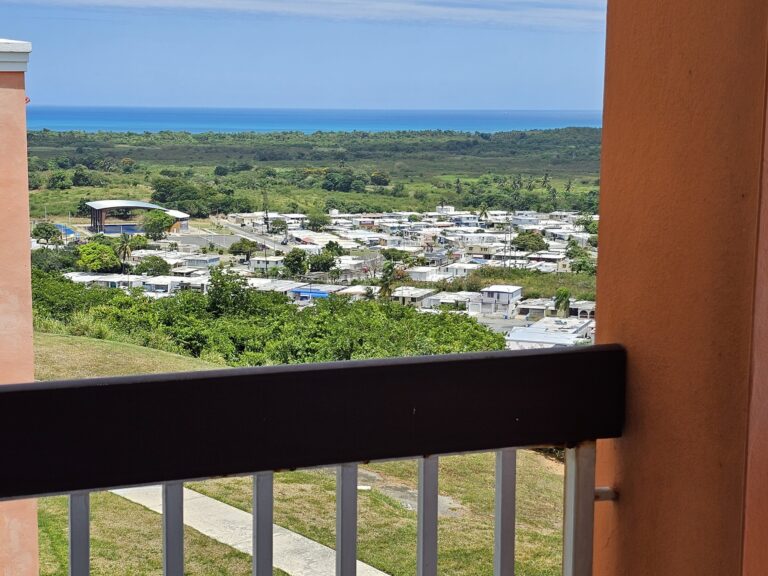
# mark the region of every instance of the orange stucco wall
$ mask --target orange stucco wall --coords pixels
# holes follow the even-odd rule
[[[626,435],[620,440],[598,444],[598,484],[615,484],[621,494],[618,503],[597,504],[595,546],[596,576],[731,575],[741,574],[750,403],[757,249],[763,151],[768,37],[768,3],[763,0],[632,1],[609,0],[601,194],[598,342],[623,342],[629,353]],[[768,416],[768,404],[752,406],[758,417]],[[765,549],[768,532],[758,534]]]
[[[756,272],[753,340],[752,345],[752,380],[747,461],[747,475],[745,501],[745,520],[743,568],[743,576],[761,576],[768,572],[768,347],[768,97],[767,93],[763,157],[762,190]]]
[[[0,319],[0,384],[31,381],[33,377],[32,320],[31,304],[27,170],[24,74],[20,72],[0,72],[0,199],[3,204],[3,216],[0,228]],[[36,505],[34,501],[21,501],[10,503],[0,503],[0,573],[4,576],[30,576],[38,574]]]

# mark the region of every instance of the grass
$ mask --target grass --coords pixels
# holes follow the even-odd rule
[[[444,457],[440,461],[440,493],[453,499],[461,507],[454,516],[439,518],[439,572],[450,576],[488,576],[492,575],[494,479],[494,454],[484,453]],[[518,464],[516,557],[518,574],[525,576],[552,576],[561,573],[563,466],[531,451],[519,451]],[[45,379],[204,369],[215,367],[202,361],[132,345],[72,336],[36,333],[36,378]],[[94,574],[160,574],[160,516],[110,493],[96,493],[92,502],[92,561]],[[359,492],[359,559],[395,576],[409,576],[416,571],[416,514],[400,502],[375,488]],[[329,470],[302,470],[275,474],[275,522],[333,548],[335,541],[335,477]],[[48,498],[40,500],[39,514],[42,575],[65,575],[67,554],[66,499]],[[249,574],[249,558],[188,528],[185,532],[188,574]],[[251,508],[251,478],[241,477],[190,483],[188,487],[249,512]],[[368,464],[364,468],[378,474],[386,485],[416,488],[416,464],[415,460]]]
[[[197,359],[125,343],[88,338],[37,332],[35,336],[35,378],[40,380],[86,378],[97,376],[103,377],[147,373],[173,372],[212,369],[221,367]]]
[[[441,517],[439,524],[439,572],[455,576],[484,576],[493,574],[494,455],[489,453],[442,457],[440,463],[440,494],[453,498],[462,507],[456,516]],[[559,574],[561,566],[563,467],[532,451],[520,451],[518,461],[517,529],[517,573],[526,576],[547,576]],[[359,559],[395,576],[413,575],[416,565],[416,514],[394,499],[374,489],[359,492],[358,547]],[[335,544],[335,477],[326,470],[304,470],[275,474],[275,522],[331,547]],[[247,511],[251,511],[251,480],[247,478],[228,478],[190,484],[190,488]],[[415,488],[417,471],[415,460],[369,464],[362,468],[378,473],[386,483]]]
[[[161,516],[143,507],[108,492],[96,492],[91,495],[91,572],[94,576],[118,574],[139,575],[162,575],[162,541]],[[215,366],[198,360],[127,344],[69,336],[35,333],[35,375],[41,380],[123,375],[127,374],[209,369]],[[68,572],[68,508],[66,496],[38,499],[38,515],[41,576],[66,576]],[[189,575],[248,575],[251,570],[251,557],[185,526],[185,572]],[[287,576],[283,571],[275,570],[276,575]]]
[[[140,575],[162,575],[162,520],[160,515],[111,493],[99,492],[91,495],[91,572],[94,576],[119,574]],[[185,574],[190,575],[218,575],[251,574],[251,556],[205,536],[193,529],[185,527]],[[67,497],[54,497],[39,500],[40,576],[66,576],[68,572]],[[280,570],[274,574],[285,575]]]

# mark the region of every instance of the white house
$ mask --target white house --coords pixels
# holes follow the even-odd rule
[[[492,285],[492,286],[482,289],[481,292],[485,297],[495,300],[498,305],[507,305],[512,304],[518,301],[522,298],[522,287],[511,285]]]
[[[267,274],[271,270],[279,268],[283,266],[284,258],[283,256],[252,256],[249,263],[250,270],[263,274]]]
[[[406,272],[411,279],[415,281],[422,281],[424,282],[437,281],[450,277],[447,273],[441,271],[434,267],[426,266],[418,266],[407,269]]]
[[[220,256],[216,254],[198,254],[183,258],[183,265],[187,267],[198,268],[209,268],[218,266],[221,260]]]
[[[405,286],[402,286],[395,289],[392,294],[391,299],[405,305],[420,305],[425,298],[437,292],[437,290],[431,289],[417,288]]]

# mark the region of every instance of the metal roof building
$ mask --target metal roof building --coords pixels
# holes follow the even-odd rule
[[[161,210],[176,219],[176,224],[173,226],[179,229],[186,229],[190,215],[177,210],[168,209],[158,205],[142,201],[128,200],[97,200],[85,203],[91,210],[91,229],[96,232],[103,232],[105,228],[106,217],[109,211],[114,210],[123,209]]]

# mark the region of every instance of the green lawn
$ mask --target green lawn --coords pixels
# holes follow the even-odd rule
[[[453,576],[489,576],[493,574],[494,455],[489,453],[442,457],[440,463],[440,494],[453,498],[461,507],[455,515],[439,520],[439,573]],[[518,459],[517,533],[516,542],[517,574],[525,576],[552,576],[561,574],[563,466],[531,451],[520,451]],[[374,489],[359,492],[358,558],[394,576],[410,576],[416,572],[416,514],[396,500]],[[304,470],[275,474],[275,522],[331,547],[335,544],[335,475],[325,470]],[[247,511],[251,511],[251,478],[228,478],[190,484],[188,487]],[[386,483],[415,488],[417,469],[415,460],[369,464],[361,468],[377,472]]]
[[[162,539],[161,516],[139,505],[107,492],[98,492],[91,495],[91,572],[94,576],[119,574],[138,575],[162,575]],[[209,369],[216,366],[194,359],[131,345],[79,337],[36,333],[35,338],[35,377],[42,380],[174,371]],[[40,498],[38,511],[41,576],[66,576],[68,572],[67,497]],[[185,527],[185,553],[186,575],[217,575],[250,574],[251,557],[207,537],[193,529]],[[275,569],[275,574],[283,576],[284,572]]]
[[[160,515],[111,493],[99,492],[91,495],[91,574],[104,576],[118,574],[162,576],[162,520]],[[40,499],[38,513],[40,546],[41,576],[66,576],[68,572],[67,501],[66,496]],[[185,574],[202,576],[215,575],[250,574],[252,557],[185,527]],[[282,576],[284,572],[274,571]]]
[[[440,573],[453,576],[483,576],[492,574],[494,462],[492,453],[442,457],[440,468],[440,494],[453,498],[460,508],[450,517],[441,517],[439,525]],[[559,574],[561,558],[563,466],[531,451],[520,451],[518,460],[517,573],[526,576],[547,576]],[[47,379],[204,369],[215,367],[205,362],[137,346],[87,338],[36,333],[36,378]],[[160,574],[160,516],[109,493],[94,494],[92,505],[93,574]],[[359,492],[359,559],[395,576],[415,573],[416,514],[399,501],[375,489]],[[275,522],[326,545],[335,545],[335,476],[325,469],[277,473],[275,484]],[[41,574],[66,574],[66,501],[61,497],[40,500]],[[247,574],[249,558],[188,528],[186,532],[188,574]],[[250,512],[251,506],[251,478],[245,477],[190,483],[188,487]],[[406,488],[416,487],[416,462],[411,460],[366,465],[362,468],[379,474],[381,483]]]
[[[99,376],[114,376],[147,373],[157,373],[215,369],[221,367],[197,359],[125,343],[81,337],[53,334],[35,333],[35,378],[41,380],[85,378]]]

